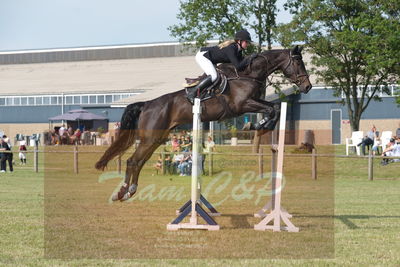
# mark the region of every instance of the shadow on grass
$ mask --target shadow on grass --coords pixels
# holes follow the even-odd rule
[[[359,219],[392,219],[390,218],[396,219],[400,219],[400,216],[386,216],[366,215],[339,215],[333,216],[325,215],[319,216],[305,215],[293,213],[292,215],[299,218],[303,217],[308,218],[312,217],[315,218],[315,217],[322,218],[331,218],[338,219],[350,229],[358,229],[363,228],[358,226],[350,220]]]
[[[379,219],[390,218],[388,219],[393,218],[399,219],[400,217],[400,216],[385,216],[367,215],[341,215],[337,216],[334,216],[335,219],[338,219],[350,229],[357,229],[361,228],[351,221],[353,219],[372,219],[377,218]]]
[[[221,217],[230,217],[232,225],[232,227],[227,227],[225,228],[238,229],[246,229],[253,228],[255,227],[248,222],[248,218],[252,218],[255,216],[252,214],[244,214],[240,215],[234,214],[221,214]]]

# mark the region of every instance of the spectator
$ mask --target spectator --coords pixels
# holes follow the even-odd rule
[[[375,134],[376,130],[376,128],[373,124],[373,127],[371,129],[363,139],[357,146],[360,146],[361,144],[362,155],[365,155],[365,146],[372,146],[374,143]]]
[[[74,143],[77,143],[75,144],[80,145],[81,143],[81,137],[82,133],[80,129],[78,128],[74,133]]]
[[[11,152],[11,148],[12,148],[10,139],[5,135],[3,135],[3,139],[5,143],[6,142],[8,146],[8,149],[5,149],[10,152],[8,153],[6,153],[6,161],[8,161],[10,172],[13,172],[13,153]]]
[[[27,142],[23,141],[20,141],[19,152],[19,158],[21,162],[20,164],[22,165],[26,165],[26,153],[27,149],[25,143]]]
[[[175,155],[174,156],[172,162],[172,166],[174,171],[178,171],[178,166],[184,158],[184,154],[180,153]]]
[[[171,142],[172,148],[172,152],[180,152],[180,147],[179,140],[178,140],[176,135],[173,135]]]
[[[400,156],[400,144],[397,144],[395,139],[393,138],[391,138],[387,148],[383,151],[382,156],[387,157],[395,157]],[[390,159],[386,158],[382,160],[381,165],[386,165],[392,162],[398,161],[398,159],[394,160],[395,159]]]
[[[68,128],[67,132],[69,136],[72,136],[74,133],[73,128],[70,126],[68,126]]]
[[[180,176],[185,176],[190,175],[190,170],[192,162],[192,155],[190,154],[188,154],[184,156],[177,166],[179,170]]]
[[[182,150],[182,147],[185,143],[185,136],[184,135],[180,135],[179,142],[179,143],[181,147]]]
[[[380,153],[379,151],[379,147],[382,143],[381,144],[381,140],[379,136],[379,131],[376,131],[375,133],[375,137],[374,142],[372,148],[373,155],[379,154]]]
[[[113,130],[114,128],[114,131],[115,141],[118,137],[120,132],[120,128],[121,126],[120,122],[116,122],[114,125]]]
[[[63,136],[65,131],[66,131],[64,123],[59,129],[58,132],[58,134],[60,137]]]
[[[186,136],[184,139],[183,144],[182,142],[181,147],[183,151],[184,152],[188,152],[192,150],[192,142],[190,138],[190,136]]]
[[[9,148],[6,142],[1,138],[0,139],[0,172],[4,173],[5,171],[6,173],[6,166],[7,154],[3,152],[9,149]]]
[[[171,155],[170,154],[166,154],[164,161],[164,165],[165,169],[168,174],[173,174],[172,163]]]
[[[161,154],[160,154],[157,161],[154,166],[154,167],[156,170],[156,174],[157,174],[159,173],[157,172],[162,170],[162,158]]]
[[[211,152],[215,152],[215,142],[213,141],[211,136],[208,136],[207,140],[204,144],[203,153],[201,156],[202,164],[202,172],[204,175],[204,165],[206,157],[207,154]]]

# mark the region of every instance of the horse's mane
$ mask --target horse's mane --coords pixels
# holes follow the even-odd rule
[[[234,65],[231,63],[225,63],[218,65],[218,69],[220,70],[229,77],[233,77],[237,76],[237,73],[239,76],[243,75],[249,75],[252,69],[252,62],[249,63],[244,70],[236,72]],[[288,49],[275,49],[273,50],[269,50],[263,51],[256,54],[267,56],[271,56],[275,54],[280,54],[286,51],[288,51]],[[246,56],[244,60],[247,60],[245,59],[251,56]]]

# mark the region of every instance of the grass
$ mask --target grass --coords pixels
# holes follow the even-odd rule
[[[279,233],[253,231],[252,226],[260,220],[252,216],[266,201],[266,180],[256,179],[251,172],[258,173],[258,157],[230,156],[215,156],[214,177],[203,176],[203,190],[213,204],[222,203],[216,207],[224,215],[215,219],[222,226],[219,232],[191,231],[168,232],[165,228],[167,223],[176,217],[173,212],[189,198],[190,181],[188,177],[156,175],[151,163],[146,165],[141,176],[139,190],[134,200],[126,203],[109,203],[108,198],[122,180],[115,172],[115,162],[110,163],[110,172],[105,174],[93,170],[92,166],[99,154],[79,153],[79,176],[73,173],[72,154],[48,153],[40,160],[46,168],[38,173],[33,172],[31,153],[26,167],[16,166],[14,173],[0,174],[0,265],[21,266],[183,266],[189,265],[200,266],[340,266],[344,265],[365,266],[398,266],[400,262],[400,199],[399,195],[400,175],[399,165],[393,164],[381,167],[376,159],[374,181],[368,181],[366,159],[342,159],[318,158],[318,181],[311,180],[309,158],[287,158],[285,162],[285,187],[283,195],[283,206],[293,215],[292,222],[301,229],[299,233]],[[234,152],[248,152],[250,147],[237,147]],[[334,147],[320,147],[319,151],[329,152]],[[269,158],[264,158],[264,167],[268,172]],[[221,147],[218,151],[229,151],[231,147]],[[343,153],[344,148],[338,147],[337,153]],[[216,181],[217,176],[223,177]]]

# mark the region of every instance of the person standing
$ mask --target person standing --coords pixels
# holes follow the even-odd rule
[[[9,149],[8,144],[2,139],[4,138],[0,138],[0,172],[2,172],[2,173],[6,172],[6,167],[7,153],[4,153],[5,151]]]
[[[215,152],[215,142],[213,141],[211,136],[208,136],[207,140],[204,144],[203,153],[201,156],[202,168],[203,175],[205,173],[204,169],[204,165],[206,157],[207,154],[211,152]]]
[[[10,153],[5,153],[6,155],[6,161],[8,161],[9,167],[10,172],[13,172],[13,154],[11,150],[11,148],[12,148],[10,139],[5,135],[3,135],[3,139],[5,143],[7,143],[8,148],[5,150],[9,152]]]

